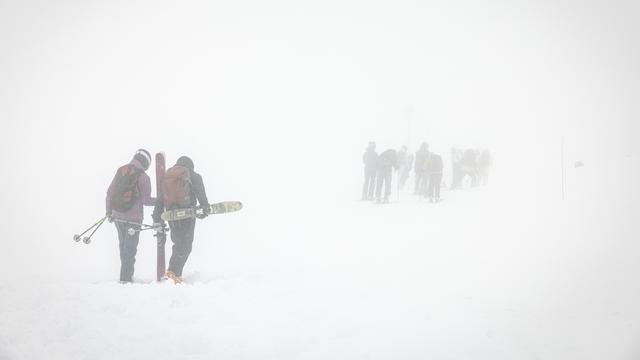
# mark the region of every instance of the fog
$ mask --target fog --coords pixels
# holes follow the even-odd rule
[[[640,299],[637,275],[639,190],[640,78],[640,4],[626,1],[429,1],[217,2],[195,1],[0,1],[0,162],[5,166],[0,186],[5,281],[16,287],[0,287],[0,298],[21,300],[29,287],[103,284],[105,294],[117,279],[118,249],[113,225],[100,229],[91,245],[74,243],[71,237],[104,215],[104,195],[116,169],[130,160],[137,148],[166,153],[169,166],[181,155],[189,155],[204,178],[210,201],[239,200],[246,206],[241,212],[199,221],[188,276],[210,287],[235,276],[274,278],[305,274],[331,297],[354,286],[395,296],[418,307],[435,300],[434,314],[461,299],[443,292],[474,294],[471,308],[526,308],[550,321],[532,330],[517,312],[499,314],[504,329],[526,328],[532,331],[501,339],[495,350],[479,350],[475,342],[459,345],[459,334],[434,331],[444,344],[438,352],[407,346],[397,358],[611,358],[639,357],[640,315],[633,304]],[[385,207],[359,203],[362,181],[362,155],[368,142],[377,141],[378,151],[407,145],[412,153],[425,141],[444,158],[446,183],[450,181],[450,147],[490,149],[495,160],[489,187],[446,194],[440,211],[403,191],[399,203]],[[215,348],[197,352],[193,357],[303,358],[270,348],[295,341],[294,324],[282,336],[240,355]],[[5,308],[0,326],[11,339],[0,343],[0,358],[37,358],[39,353],[21,352],[21,318]],[[135,276],[145,285],[154,279],[155,251],[151,234],[143,234],[138,251]],[[320,340],[303,354],[310,358],[353,358],[345,344]],[[375,351],[378,338],[371,332],[355,342],[373,348],[369,358],[391,358],[392,350]],[[294,299],[308,299],[293,290],[305,285],[283,281],[275,285]],[[388,338],[389,349],[423,341],[417,338]],[[589,314],[612,325],[599,333]],[[326,301],[325,312],[339,311],[344,303]],[[555,340],[542,340],[550,328],[563,333]],[[94,347],[85,352],[108,358],[111,352]],[[251,282],[244,289],[249,295],[265,290]],[[52,354],[82,358],[68,347]],[[418,250],[440,250],[421,259]],[[427,245],[409,242],[426,235]],[[251,343],[251,334],[234,343]],[[415,289],[415,281],[434,287]],[[137,289],[138,300],[150,295]],[[465,221],[474,226],[459,229]],[[391,326],[397,320],[381,319]],[[153,163],[148,173],[154,179]]]

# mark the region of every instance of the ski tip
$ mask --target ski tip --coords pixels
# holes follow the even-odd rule
[[[239,201],[224,201],[224,202],[213,204],[211,206],[211,212],[214,213],[227,213],[240,211],[243,207],[243,203]]]
[[[234,211],[241,210],[243,207],[243,203],[240,201],[225,201],[220,203],[214,204],[212,204],[212,206],[221,205],[228,211]]]
[[[234,209],[235,211],[239,211],[239,210],[243,209],[243,203],[239,201],[235,202],[234,203]]]

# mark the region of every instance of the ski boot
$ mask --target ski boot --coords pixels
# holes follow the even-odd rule
[[[183,279],[179,276],[178,276],[172,271],[167,271],[165,275],[168,279],[170,279],[174,281],[174,284],[179,284],[183,282]]]

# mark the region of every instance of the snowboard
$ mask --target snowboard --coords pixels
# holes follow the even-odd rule
[[[162,213],[161,218],[165,221],[174,221],[186,219],[195,217],[203,212],[202,208],[194,207],[180,209],[168,210]],[[243,206],[241,202],[237,201],[229,201],[225,202],[222,202],[209,205],[209,214],[220,214],[238,211],[242,209]]]
[[[167,235],[164,229],[160,231],[156,231],[155,236],[157,239],[157,281],[161,281],[165,274],[166,265],[165,262],[165,246]],[[162,191],[162,182],[165,172],[165,154],[161,152],[155,155],[156,167],[156,198],[160,200],[163,196]]]

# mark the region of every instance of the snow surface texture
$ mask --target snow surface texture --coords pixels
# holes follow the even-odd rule
[[[0,1],[0,162],[4,167],[0,181],[3,280],[0,284],[0,359],[521,359],[640,359],[640,253],[639,124],[639,57],[638,4],[597,1],[435,3],[330,1],[313,5],[279,2],[159,2]],[[169,166],[181,155],[190,155],[203,178],[211,201],[242,200],[242,212],[211,217],[197,223],[194,250],[186,266],[184,285],[155,282],[155,241],[149,232],[142,233],[133,285],[117,284],[119,262],[115,228],[107,223],[88,245],[73,242],[72,236],[103,215],[105,191],[115,171],[141,147],[166,153]],[[449,147],[490,148],[496,161],[488,187],[443,192],[442,203],[431,204],[404,191],[387,206],[360,202],[361,155],[370,140],[378,141],[378,151],[428,141],[450,170]],[[565,197],[561,196],[560,137],[565,147]]]
[[[638,202],[621,196],[599,202],[590,200],[591,187],[586,187],[564,202],[527,196],[514,202],[497,187],[444,192],[445,201],[434,205],[403,192],[400,203],[381,205],[351,201],[320,208],[304,202],[272,206],[249,203],[243,213],[214,217],[199,223],[194,253],[187,264],[186,284],[154,283],[154,246],[149,234],[143,236],[137,263],[136,284],[123,286],[114,281],[118,264],[112,228],[87,247],[67,239],[59,241],[81,265],[64,279],[34,284],[27,282],[0,285],[0,348],[5,359],[134,359],[138,358],[231,359],[421,359],[428,357],[447,359],[635,359],[640,353],[637,345],[640,336],[636,253]],[[316,218],[294,216],[296,223],[288,223],[292,211],[313,214]],[[620,207],[634,209],[634,213],[616,213]],[[488,202],[500,210],[486,213]],[[597,174],[581,173],[581,181]]]

